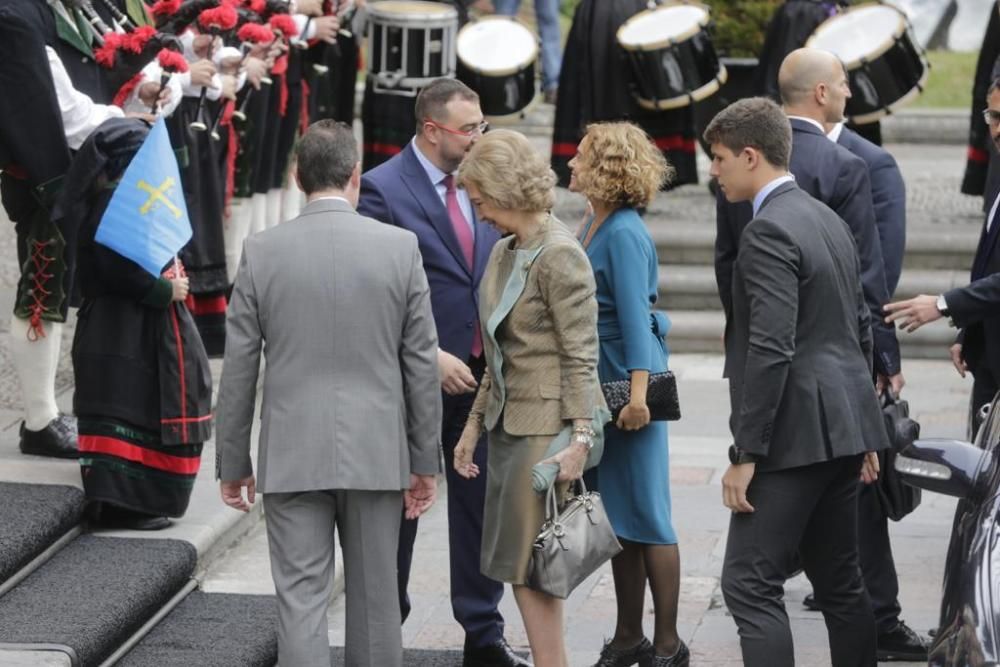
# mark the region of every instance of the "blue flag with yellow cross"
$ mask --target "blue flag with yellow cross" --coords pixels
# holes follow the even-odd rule
[[[155,276],[159,276],[166,265],[192,237],[192,231],[175,156],[162,116],[155,123],[124,173],[101,219],[95,237],[96,241],[138,264]]]

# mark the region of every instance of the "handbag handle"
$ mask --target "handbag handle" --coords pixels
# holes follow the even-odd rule
[[[557,524],[561,532],[561,525],[559,521],[560,515],[558,511],[558,505],[556,495],[556,483],[553,483],[549,488],[546,499],[546,505],[545,524],[553,526],[554,532]],[[588,492],[582,476],[571,483],[580,487],[575,495],[586,499]],[[585,501],[585,506],[589,514],[591,508],[591,504]]]

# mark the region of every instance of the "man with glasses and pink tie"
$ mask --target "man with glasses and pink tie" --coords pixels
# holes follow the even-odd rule
[[[503,593],[503,585],[482,575],[479,568],[486,475],[471,479],[459,478],[452,465],[453,450],[461,434],[485,366],[478,322],[478,287],[491,249],[500,235],[478,219],[465,191],[455,187],[454,174],[468,150],[487,128],[477,94],[455,79],[437,79],[421,90],[415,101],[416,135],[401,152],[363,175],[358,210],[361,214],[411,231],[417,236],[430,289],[433,312],[439,339],[438,361],[444,401],[442,439],[447,474],[451,597],[454,616],[466,631],[463,665],[482,667],[530,665],[512,652],[503,637],[504,621],[497,608]],[[407,591],[417,520],[403,520],[399,542],[398,571],[400,604],[404,622],[411,608]],[[476,449],[476,463],[486,471],[486,438]]]

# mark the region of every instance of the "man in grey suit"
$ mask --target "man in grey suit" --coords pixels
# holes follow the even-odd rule
[[[420,515],[433,503],[440,464],[441,397],[438,386],[437,341],[426,278],[415,235],[356,214],[361,166],[351,128],[341,123],[321,120],[310,127],[297,146],[297,182],[309,199],[299,218],[247,238],[227,315],[227,347],[217,406],[217,473],[224,502],[246,512],[258,489],[263,494],[272,572],[279,604],[279,664],[291,667],[330,665],[326,613],[333,587],[334,529],[339,531],[346,581],[346,664],[385,667],[402,665],[402,646],[395,572],[401,506],[410,519]],[[255,481],[250,454],[250,436],[262,346],[265,359],[257,476]]]
[[[726,349],[732,359],[730,381],[734,443],[722,482],[724,503],[732,512],[722,579],[723,596],[739,628],[744,661],[749,667],[794,665],[791,633],[783,602],[783,585],[800,561],[823,601],[834,667],[876,664],[875,622],[859,570],[857,534],[857,477],[871,483],[878,476],[876,451],[888,445],[871,375],[872,340],[857,254],[850,228],[829,208],[797,187],[788,172],[792,128],[779,106],[761,97],[739,100],[718,114],[704,132],[713,154],[711,172],[728,201],[752,201],[753,218],[741,235],[732,281],[732,325],[728,327]]]

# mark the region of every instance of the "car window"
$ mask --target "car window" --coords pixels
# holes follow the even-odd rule
[[[1000,440],[1000,407],[1000,393],[998,393],[991,404],[989,415],[980,428],[976,440],[976,445],[985,450],[992,450]]]

